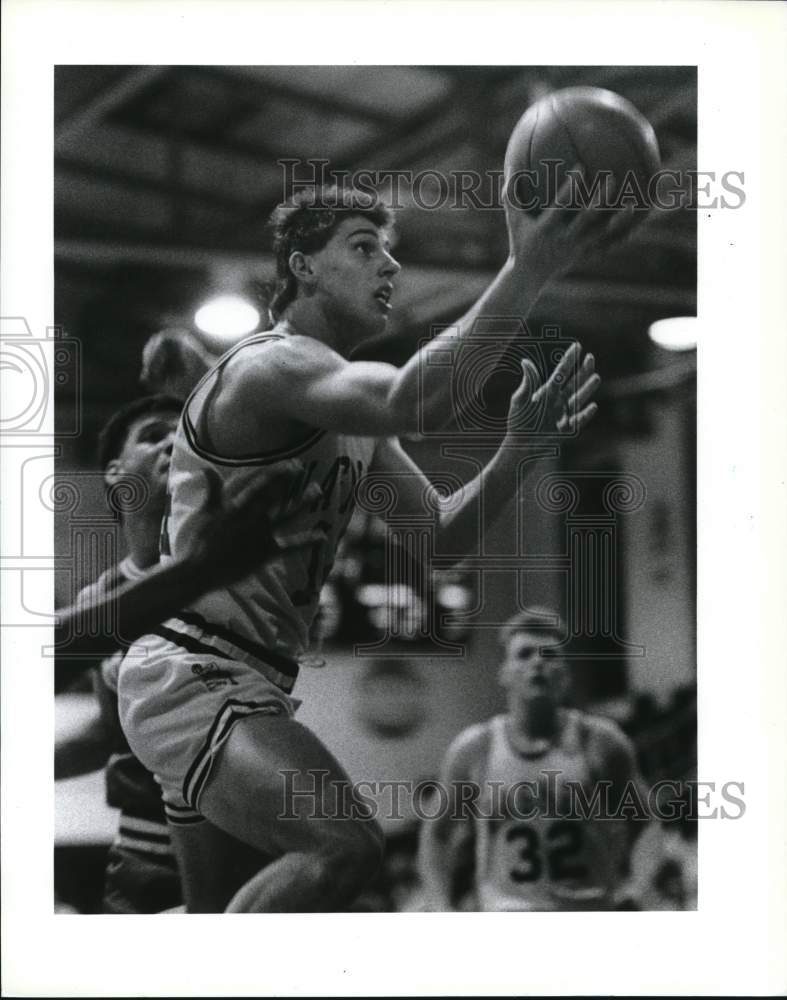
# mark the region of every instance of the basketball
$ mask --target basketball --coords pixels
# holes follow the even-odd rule
[[[563,182],[567,171],[576,166],[582,169],[587,189],[598,183],[607,203],[615,204],[615,193],[629,192],[636,198],[647,193],[649,180],[660,168],[661,163],[657,139],[650,123],[630,101],[611,91],[595,87],[570,87],[550,93],[528,108],[513,130],[505,155],[504,174],[507,184],[515,177],[508,194],[517,207],[535,211],[554,201],[555,193]]]

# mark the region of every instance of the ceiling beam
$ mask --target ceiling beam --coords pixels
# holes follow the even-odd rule
[[[433,150],[442,148],[467,133],[467,120],[465,96],[460,85],[455,84],[449,93],[394,128],[388,130],[383,138],[377,137],[349,149],[335,159],[330,168],[337,171],[347,171],[351,174],[362,169],[400,169],[402,164],[421,158]],[[279,202],[267,198],[258,203],[248,221],[253,222],[268,218]]]
[[[187,140],[189,144],[197,149],[202,149],[226,155],[242,156],[259,164],[260,160],[268,159],[273,162],[281,156],[281,150],[267,146],[263,143],[252,143],[228,137],[219,137],[213,132],[209,133],[199,128],[190,128],[181,123],[170,124],[133,118],[123,112],[112,115],[112,124],[142,136],[161,138],[171,141],[174,136]]]
[[[94,95],[57,124],[55,130],[55,146],[78,137],[88,130],[98,125],[107,115],[163,77],[170,68],[165,66],[144,66],[130,69],[123,77]]]
[[[150,242],[110,241],[73,238],[55,239],[55,258],[88,264],[145,263],[155,266],[185,268],[226,264],[255,268],[263,276],[272,275],[276,269],[273,255],[245,250],[218,249],[206,246],[165,243],[153,246]],[[566,299],[579,306],[633,303],[664,307],[679,306],[683,308],[695,298],[693,289],[664,285],[625,283],[568,278],[547,287],[540,299],[539,312],[544,311],[541,304],[552,309]],[[457,302],[465,295],[464,286],[468,284],[491,283],[496,273],[488,269],[452,268],[423,264],[405,265],[403,276],[410,277],[421,287],[425,281],[433,281],[441,296],[452,287],[456,288]],[[427,303],[429,297],[419,293],[417,301]]]
[[[369,121],[389,127],[391,123],[405,118],[407,114],[399,114],[367,107],[337,94],[322,94],[309,89],[299,88],[295,85],[269,79],[261,79],[239,72],[236,67],[202,66],[187,68],[202,77],[211,77],[234,89],[238,94],[247,96],[251,90],[261,98],[261,111],[270,97],[279,97],[307,107],[311,110]],[[297,79],[297,66],[292,68],[293,79]]]
[[[168,240],[157,241],[148,235],[133,238],[103,239],[70,235],[59,235],[55,241],[55,259],[93,266],[108,266],[116,264],[147,264],[158,267],[189,268],[227,264],[235,266],[253,266],[272,273],[275,268],[274,256],[247,249],[218,248],[214,246],[202,246],[189,243],[178,244]],[[62,233],[63,227],[58,225],[58,230]]]
[[[197,202],[231,211],[244,208],[244,203],[240,200],[199,188],[174,183],[166,180],[149,177],[115,167],[106,167],[80,161],[70,156],[58,155],[55,160],[55,166],[59,183],[61,173],[71,174],[90,181],[117,186],[146,193],[159,194],[169,197],[177,197],[186,201]]]

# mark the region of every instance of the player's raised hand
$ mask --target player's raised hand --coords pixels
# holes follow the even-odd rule
[[[614,208],[593,206],[577,207],[574,177],[582,175],[581,166],[577,164],[571,169],[558,190],[554,202],[536,214],[517,206],[509,197],[508,184],[504,189],[503,200],[509,239],[509,256],[517,266],[521,266],[544,282],[568,269],[584,258],[602,254],[626,240],[647,215],[645,210],[634,210],[633,206]]]
[[[577,433],[590,422],[598,408],[593,398],[601,382],[600,376],[595,371],[595,362],[592,354],[587,354],[582,359],[582,347],[575,341],[566,351],[547,380],[542,384],[534,363],[524,358],[522,362],[523,377],[519,387],[512,396],[509,409],[508,424],[509,433],[513,433],[522,427],[524,414],[531,415],[535,406],[544,413],[539,428],[546,433]]]
[[[304,526],[303,513],[322,496],[320,487],[314,482],[301,491],[300,486],[304,472],[302,464],[297,459],[278,464],[273,470],[259,470],[230,497],[222,493],[221,482],[214,470],[205,470],[208,495],[205,508],[209,516],[190,553],[190,559],[219,586],[236,580],[283,552],[303,548],[324,539],[324,532]]]

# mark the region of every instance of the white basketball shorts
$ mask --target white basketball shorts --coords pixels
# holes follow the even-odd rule
[[[153,633],[140,638],[127,650],[118,672],[118,706],[121,724],[132,751],[161,785],[166,815],[171,823],[185,825],[203,821],[198,805],[216,756],[237,722],[250,715],[259,714],[292,717],[299,703],[289,695],[298,670],[297,663],[205,622],[196,615],[184,614],[166,622]]]

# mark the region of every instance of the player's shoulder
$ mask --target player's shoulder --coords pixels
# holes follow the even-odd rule
[[[223,356],[217,367],[224,369],[224,378],[230,382],[241,381],[252,372],[255,378],[275,367],[279,357],[289,352],[289,337],[275,329],[246,338]]]
[[[446,754],[446,759],[449,764],[456,768],[476,763],[481,757],[487,753],[492,734],[494,719],[490,719],[470,725],[462,730],[452,741]]]
[[[634,745],[618,723],[608,717],[590,713],[582,712],[580,716],[580,724],[583,730],[585,741],[592,744],[602,751],[612,753],[629,753]]]
[[[277,327],[270,334],[262,336],[230,362],[227,370],[229,378],[239,392],[249,391],[257,401],[267,398],[273,399],[283,394],[289,396],[300,391],[311,381],[347,363],[333,349],[312,337],[290,333],[286,334],[277,332]]]
[[[275,370],[279,369],[288,370],[294,366],[298,367],[307,366],[312,367],[342,360],[341,356],[325,343],[311,336],[286,331],[286,327],[281,324],[268,333],[260,335],[249,344],[250,349],[246,357],[252,358],[261,367]]]

